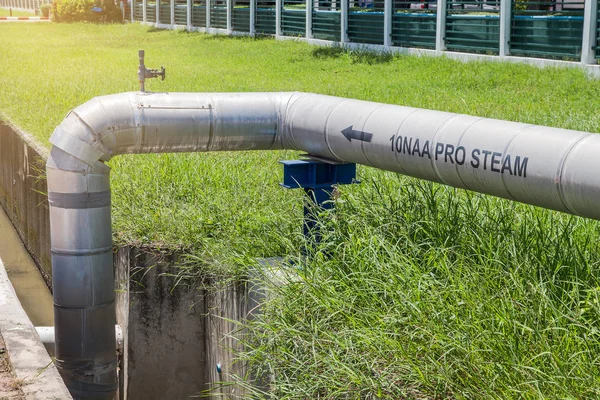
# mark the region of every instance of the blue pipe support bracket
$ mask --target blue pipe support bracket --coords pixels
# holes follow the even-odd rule
[[[304,215],[303,232],[306,238],[313,237],[317,244],[320,240],[320,235],[315,229],[316,222],[313,216],[315,205],[322,209],[330,209],[334,206],[331,200],[334,188],[337,185],[360,183],[356,180],[356,164],[352,163],[331,163],[315,160],[285,160],[280,162],[284,167],[284,174],[283,181],[280,185],[288,189],[304,188],[307,200],[304,204]]]

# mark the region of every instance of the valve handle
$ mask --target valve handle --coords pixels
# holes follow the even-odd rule
[[[145,55],[145,51],[140,49],[138,53],[139,57],[138,78],[140,85],[140,91],[145,93],[145,80],[147,79],[161,77],[161,80],[164,81],[166,77],[166,70],[162,65],[160,69],[150,69],[146,68],[144,61]]]

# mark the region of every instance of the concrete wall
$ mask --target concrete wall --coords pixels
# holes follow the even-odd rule
[[[241,348],[236,338],[240,334],[238,321],[244,320],[247,314],[247,303],[248,293],[245,283],[221,284],[204,280],[200,289],[200,283],[177,282],[177,255],[134,247],[122,247],[115,255],[115,275],[117,282],[117,323],[123,327],[124,341],[123,368],[124,372],[121,380],[123,399],[131,400],[144,399],[183,399],[213,389],[211,398],[228,399],[243,399],[245,392],[236,385],[219,387],[218,382],[231,379],[233,373],[243,377],[246,365],[234,362],[234,350]],[[221,374],[217,370],[217,364],[221,364]]]
[[[32,255],[49,287],[51,286],[51,269],[49,213],[47,198],[47,188],[45,178],[45,161],[48,154],[48,150],[36,143],[30,135],[0,120],[0,204],[4,209],[28,251]]]

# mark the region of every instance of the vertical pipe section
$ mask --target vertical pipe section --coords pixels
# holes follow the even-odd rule
[[[48,160],[47,166],[51,232],[51,252],[53,271],[53,285],[56,345],[56,366],[74,398],[112,400],[117,389],[115,340],[114,327],[115,323],[114,290],[109,173],[110,169],[102,163],[96,162],[93,167],[54,147]]]

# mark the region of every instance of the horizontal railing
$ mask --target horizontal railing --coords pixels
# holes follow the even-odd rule
[[[11,8],[27,10],[36,11],[40,10],[41,5],[50,3],[50,0],[0,0],[0,8]]]

